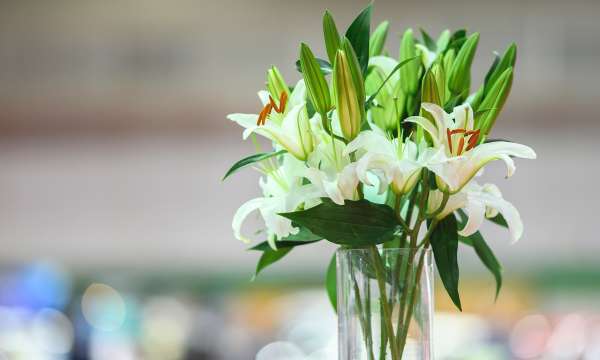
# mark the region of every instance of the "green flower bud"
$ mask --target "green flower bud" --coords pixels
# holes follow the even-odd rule
[[[282,75],[277,67],[273,66],[272,68],[268,70],[267,75],[267,88],[269,92],[274,99],[278,99],[282,96],[280,95],[285,92],[288,98],[290,94],[289,88],[286,83]]]
[[[477,47],[479,39],[479,33],[474,33],[468,38],[462,46],[457,55],[450,70],[450,73],[448,83],[449,90],[455,95],[462,94],[469,91],[470,81],[471,78],[470,71],[472,63]]]
[[[378,56],[382,54],[389,28],[389,21],[385,21],[378,25],[378,26],[373,33],[370,39],[369,44],[369,56]]]
[[[482,135],[487,136],[493,127],[497,118],[501,111],[511,90],[513,78],[513,68],[509,66],[498,78],[488,93],[485,94],[484,98],[479,107],[475,120],[475,126],[481,130]]]
[[[314,141],[314,136],[311,130],[309,117],[305,106],[300,112],[298,118],[298,130],[301,146],[304,154],[306,154],[306,159],[313,151],[315,146]]]
[[[445,100],[445,76],[443,68],[439,63],[434,63],[429,70],[427,70],[422,80],[421,101],[424,102],[433,103],[443,107]]]
[[[320,114],[326,114],[332,107],[330,94],[328,86],[324,76],[311,50],[306,44],[302,43],[300,51],[300,63],[304,79],[310,100],[312,103],[316,111]]]
[[[325,11],[323,18],[323,27],[324,37],[326,49],[330,63],[334,63],[336,52],[339,48],[340,44],[340,36],[337,29],[334,19],[329,11]]]
[[[361,108],[364,113],[364,99],[360,102],[358,101],[357,90],[353,77],[349,59],[347,53],[343,50],[338,50],[336,56],[333,69],[333,84],[335,96],[335,100],[342,133],[345,139],[349,141],[353,140],[358,134],[360,130],[361,120]]]
[[[348,39],[344,37],[341,43],[341,48],[345,53],[348,59],[348,63],[350,71],[352,75],[353,82],[355,86],[357,99],[358,103],[365,104],[366,99],[363,74],[356,54],[352,45]],[[364,118],[364,106],[361,106],[361,119]]]
[[[418,80],[420,63],[416,61],[411,61],[400,69],[400,78],[402,89],[405,93],[411,95],[416,93],[418,88]],[[412,58],[416,56],[416,48],[412,29],[408,29],[404,34],[401,42],[400,53],[400,62]]]
[[[394,86],[388,81],[379,92],[375,98],[376,102],[376,106],[371,107],[371,119],[378,127],[384,130],[391,131],[397,129],[398,125],[398,121],[404,109],[404,97],[399,82]],[[374,93],[381,85],[385,79],[385,75],[381,69],[375,67],[369,74],[365,82],[365,86],[369,94]]]

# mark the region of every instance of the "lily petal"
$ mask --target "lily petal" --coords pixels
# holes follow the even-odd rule
[[[264,198],[256,198],[246,202],[238,209],[233,217],[232,224],[233,231],[236,238],[246,243],[250,243],[250,239],[246,237],[241,234],[241,228],[243,223],[250,213],[260,208],[263,202]]]

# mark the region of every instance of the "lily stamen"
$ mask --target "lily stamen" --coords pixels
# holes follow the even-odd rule
[[[459,141],[456,155],[459,156],[464,152],[462,151],[468,151],[472,149],[477,145],[479,138],[480,134],[480,130],[467,130],[462,128],[460,129],[455,129],[453,130],[447,129],[447,138],[450,154],[454,153],[453,150],[453,146],[452,135],[459,134],[463,134]],[[467,145],[465,149],[465,137],[467,137]]]
[[[264,106],[259,115],[257,122],[257,126],[265,125],[268,115],[270,115],[271,111],[274,110],[278,113],[283,113],[285,110],[287,99],[287,94],[284,92],[282,92],[279,101],[279,107],[275,102],[271,95],[269,95],[269,102]]]

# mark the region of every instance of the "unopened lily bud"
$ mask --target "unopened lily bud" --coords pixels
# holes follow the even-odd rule
[[[314,143],[313,134],[310,125],[310,120],[305,106],[299,113],[298,120],[298,131],[302,149],[306,160],[313,151],[314,149]]]
[[[376,28],[371,37],[369,43],[369,56],[378,56],[382,54],[389,28],[389,21],[384,21]]]
[[[359,104],[364,104],[366,97],[365,92],[364,79],[362,71],[359,63],[358,58],[352,45],[348,39],[344,37],[341,43],[341,49],[344,50],[348,60],[348,64],[356,91],[357,100]],[[361,120],[363,119],[365,114],[364,110],[364,106],[361,106]]]
[[[323,18],[323,28],[325,44],[329,60],[332,64],[334,62],[336,53],[340,46],[340,36],[337,29],[334,19],[329,11],[325,11]]]
[[[476,126],[481,129],[481,133],[485,136],[489,134],[494,125],[494,124],[504,105],[512,87],[513,75],[513,68],[509,66],[499,77],[491,88],[489,92],[485,94],[484,98],[478,109],[478,115],[475,120]]]
[[[443,107],[445,98],[445,75],[443,69],[438,63],[434,63],[431,68],[427,70],[423,78],[422,83],[422,91],[421,96],[422,102],[433,103]]]
[[[302,43],[300,51],[300,64],[306,87],[307,87],[309,97],[316,111],[320,114],[326,114],[332,107],[330,94],[328,86],[323,74],[311,50],[306,44]]]
[[[416,93],[418,88],[418,80],[420,63],[417,61],[411,61],[403,66],[400,70],[400,80],[402,89],[406,95],[411,95]],[[401,42],[400,53],[400,62],[407,60],[416,56],[416,48],[412,29],[408,29],[404,34]]]
[[[383,85],[375,98],[377,104],[370,108],[372,122],[374,122],[380,129],[392,131],[397,129],[400,117],[404,108],[404,97],[399,82],[392,86],[389,81]],[[383,83],[385,79],[385,75],[381,69],[374,67],[370,72],[366,80],[365,85],[368,94],[373,94]]]
[[[281,97],[282,93],[286,93],[286,97],[289,98],[290,92],[288,87],[282,75],[277,67],[273,66],[272,68],[268,70],[267,75],[267,88],[272,97],[278,99]]]
[[[474,33],[464,43],[456,56],[450,69],[450,73],[448,83],[449,90],[455,95],[462,94],[469,91],[470,81],[471,77],[470,72],[472,63],[477,47],[479,39],[479,33]]]
[[[336,56],[333,69],[333,80],[336,105],[342,133],[345,139],[349,141],[353,140],[358,134],[360,130],[361,120],[361,107],[364,112],[364,100],[359,103],[357,95],[357,90],[350,67],[348,56],[344,50],[338,50]]]

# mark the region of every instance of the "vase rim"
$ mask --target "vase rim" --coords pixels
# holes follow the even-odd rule
[[[408,253],[411,251],[421,252],[425,251],[427,254],[432,252],[431,248],[419,248],[403,247],[401,248],[378,248],[380,253],[385,252],[389,253],[391,252],[404,253]],[[335,252],[340,253],[360,253],[370,251],[370,249],[366,248],[340,248]]]

